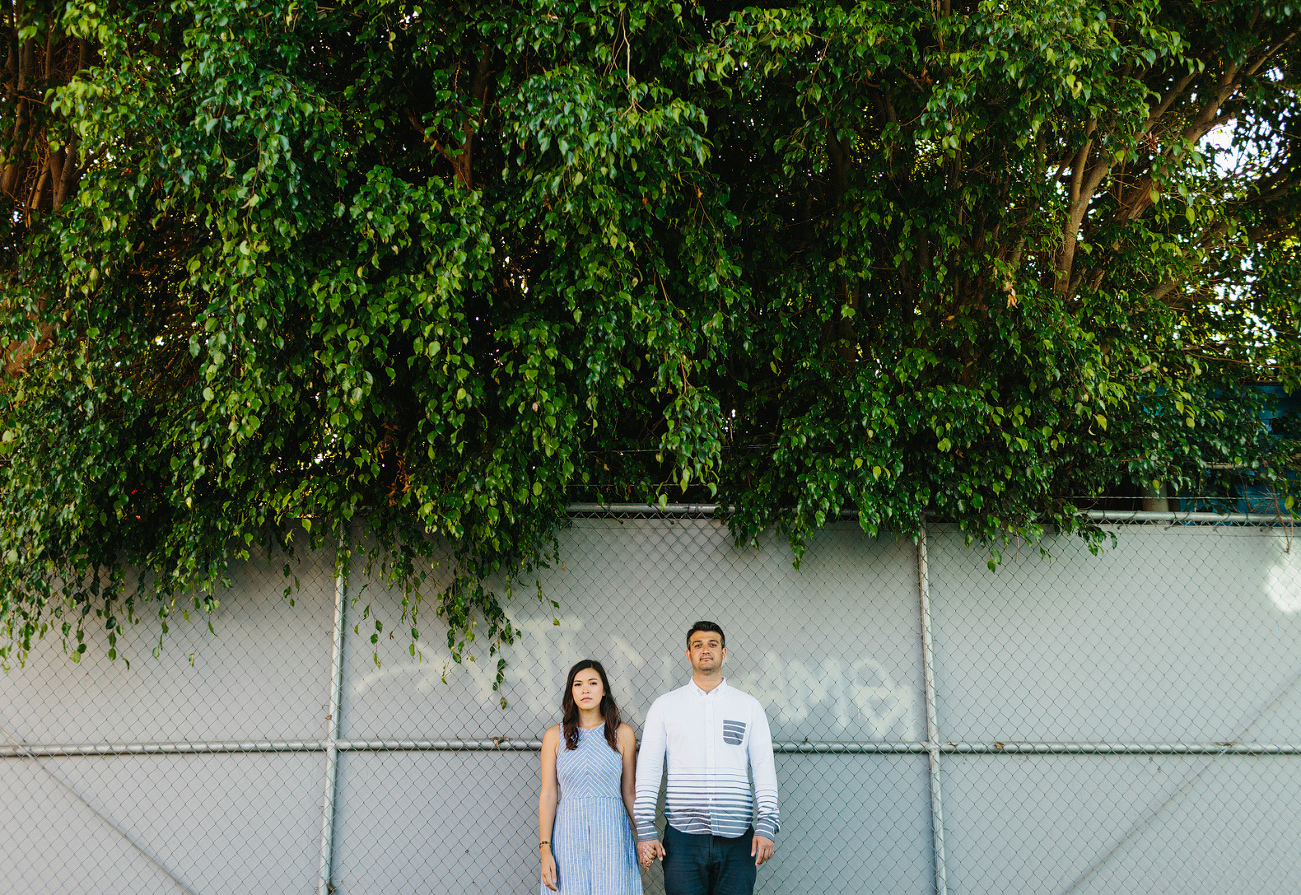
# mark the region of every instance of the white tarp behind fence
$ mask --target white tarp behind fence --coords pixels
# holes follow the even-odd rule
[[[496,893],[537,891],[538,739],[557,716],[566,669],[580,657],[602,660],[626,717],[638,729],[653,698],[688,679],[684,632],[695,619],[717,620],[728,633],[727,679],[765,703],[777,745],[782,822],[777,855],[759,874],[760,893],[1301,892],[1301,550],[1284,527],[1155,521],[1113,527],[1119,541],[1099,557],[1069,538],[1009,551],[995,573],[957,531],[932,526],[922,544],[872,540],[848,522],[820,532],[797,571],[783,543],[739,550],[719,522],[692,514],[596,512],[576,516],[561,537],[561,563],[539,575],[545,603],[525,581],[508,608],[524,637],[507,651],[507,684],[494,692],[495,660],[452,664],[432,609],[425,610],[417,658],[396,595],[354,573],[344,590],[340,667],[334,672],[337,591],[331,556],[310,556],[293,571],[301,587],[286,601],[280,559],[240,565],[212,620],[175,618],[159,649],[156,620],[125,628],[114,663],[98,643],[75,665],[52,639],[0,679],[0,872],[5,893]],[[644,877],[648,895],[663,891],[657,869]]]

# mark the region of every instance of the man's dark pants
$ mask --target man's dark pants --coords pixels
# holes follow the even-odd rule
[[[681,833],[670,825],[665,830],[663,865],[666,895],[752,895],[757,875],[755,859],[751,854],[754,834],[752,828],[736,838]]]

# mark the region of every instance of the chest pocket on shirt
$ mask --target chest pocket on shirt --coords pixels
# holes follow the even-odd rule
[[[746,723],[739,721],[723,720],[723,739],[726,744],[737,745],[741,744],[745,735]]]

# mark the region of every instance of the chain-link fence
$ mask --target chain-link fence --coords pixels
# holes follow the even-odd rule
[[[653,698],[689,679],[683,635],[696,618],[717,620],[728,633],[727,679],[765,704],[776,744],[782,823],[776,856],[759,871],[759,893],[1301,892],[1301,549],[1285,526],[1155,515],[1115,526],[1117,544],[1097,557],[1071,538],[1007,552],[997,572],[957,531],[931,526],[920,544],[869,539],[850,521],[821,531],[797,571],[783,543],[741,549],[707,512],[576,511],[561,538],[561,563],[540,573],[543,602],[527,581],[508,608],[524,637],[510,649],[506,685],[494,691],[495,659],[455,665],[428,617],[415,656],[397,595],[358,575],[335,581],[331,556],[311,556],[293,571],[300,584],[291,606],[277,560],[241,565],[213,620],[175,618],[163,642],[147,622],[124,630],[115,663],[98,644],[76,665],[51,640],[0,679],[0,889],[5,892],[494,893],[537,891],[536,815],[540,734],[557,719],[566,670],[580,657],[601,659],[626,717],[638,731]],[[664,891],[658,868],[642,876],[648,894]]]

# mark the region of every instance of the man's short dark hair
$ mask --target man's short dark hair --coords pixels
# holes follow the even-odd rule
[[[726,644],[725,639],[725,635],[721,627],[717,623],[710,621],[697,621],[691,626],[686,635],[687,647],[690,648],[691,639],[693,634],[699,631],[715,632],[719,635],[721,647],[725,648]]]

